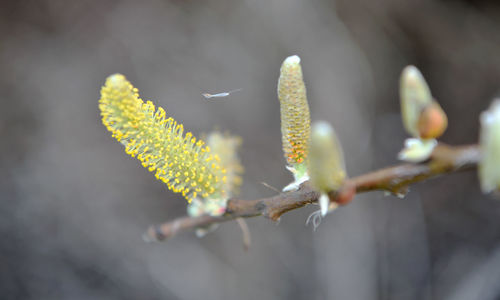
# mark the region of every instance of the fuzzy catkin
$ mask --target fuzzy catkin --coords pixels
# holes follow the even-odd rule
[[[342,148],[333,128],[327,122],[316,122],[313,126],[310,147],[310,153],[308,163],[308,169],[311,183],[315,189],[323,193],[328,193],[332,191],[335,191],[340,188],[346,176],[345,165]]]

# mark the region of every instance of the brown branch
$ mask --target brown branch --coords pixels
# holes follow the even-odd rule
[[[449,173],[474,169],[480,158],[480,152],[477,145],[461,146],[455,147],[439,144],[433,152],[428,162],[417,164],[403,164],[382,169],[351,178],[346,180],[340,190],[330,195],[331,200],[343,205],[349,203],[355,193],[359,193],[380,190],[387,191],[397,195],[404,195],[411,184],[423,181],[429,178]],[[184,217],[156,226],[151,226],[144,235],[144,239],[148,241],[160,241],[174,236],[183,231],[206,227],[238,218],[246,218],[258,216],[264,216],[276,222],[286,212],[308,205],[317,201],[319,193],[313,190],[308,182],[304,182],[297,191],[282,193],[272,197],[253,200],[232,199],[228,201],[226,212],[223,216],[217,217],[210,216],[190,217]]]

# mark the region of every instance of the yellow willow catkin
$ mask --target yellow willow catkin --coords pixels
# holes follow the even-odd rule
[[[151,101],[143,102],[139,97],[138,91],[122,74],[116,74],[108,77],[105,84],[102,88],[99,103],[103,123],[116,139],[124,145],[126,153],[139,159],[144,167],[155,173],[156,178],[164,182],[170,190],[180,193],[190,202],[195,197],[212,198],[226,197],[223,187],[226,179],[225,171],[220,165],[218,156],[211,154],[209,146],[204,146],[204,142],[195,138],[190,132],[184,133],[183,125],[177,123],[173,118],[167,118],[164,110],[160,106],[157,110]]]
[[[278,85],[278,97],[280,101],[282,142],[284,154],[288,164],[294,165],[303,163],[307,158],[308,152],[307,147],[310,135],[310,115],[306,92],[306,88],[303,79],[302,71],[299,57],[295,55],[286,58],[281,67]]]

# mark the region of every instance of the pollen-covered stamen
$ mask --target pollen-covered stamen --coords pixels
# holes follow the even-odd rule
[[[166,117],[165,111],[161,108],[156,109],[153,103],[148,100],[145,104],[139,97],[138,92],[123,75],[116,74],[107,78],[106,83],[101,90],[101,98],[99,102],[103,123],[117,140],[125,146],[126,153],[139,159],[144,167],[155,174],[156,178],[166,183],[169,189],[182,194],[189,201],[199,195],[203,197],[215,197],[224,198],[226,193],[222,184],[225,171],[218,163],[217,158],[210,153],[209,147],[205,147],[203,142],[194,138],[190,132],[184,134],[183,124],[178,124],[174,119]]]

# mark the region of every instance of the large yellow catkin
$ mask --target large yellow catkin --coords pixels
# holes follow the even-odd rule
[[[333,128],[326,122],[316,122],[313,126],[309,152],[308,169],[311,185],[317,190],[323,193],[327,193],[338,190],[346,177],[345,165],[342,148]]]
[[[306,92],[306,88],[303,79],[302,71],[299,57],[295,55],[285,59],[281,67],[278,85],[278,97],[280,101],[281,123],[282,141],[284,154],[288,164],[292,166],[303,163],[307,160],[308,150],[307,148],[310,136],[310,115]]]
[[[151,101],[143,102],[139,97],[138,91],[122,74],[116,74],[108,77],[105,84],[102,88],[99,103],[103,123],[116,139],[124,145],[126,153],[139,159],[144,167],[155,173],[156,178],[164,182],[172,191],[180,193],[189,201],[196,197],[211,198],[218,198],[225,197],[224,182],[226,181],[225,170],[220,165],[218,156],[210,154],[210,147],[204,146],[204,141],[198,140],[189,132],[184,134],[183,125],[177,123],[174,119],[166,117],[165,112],[160,106],[157,110]]]

